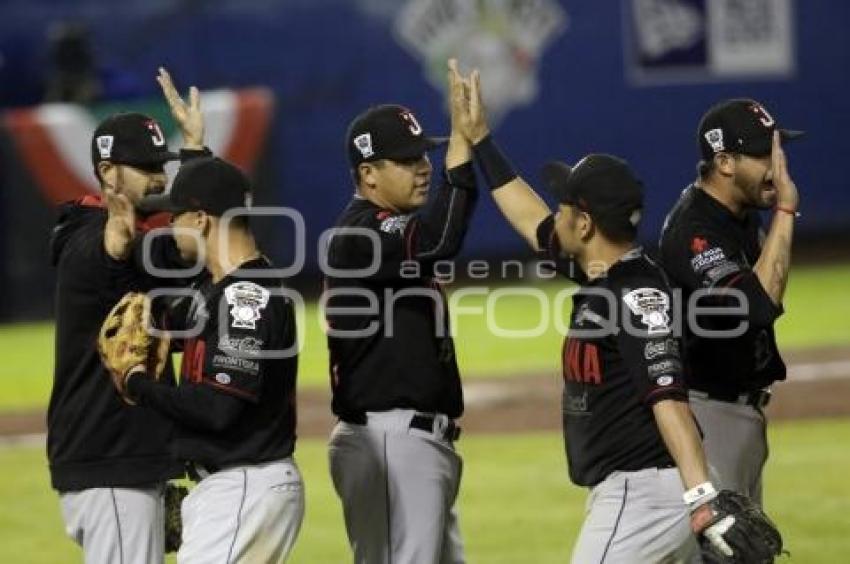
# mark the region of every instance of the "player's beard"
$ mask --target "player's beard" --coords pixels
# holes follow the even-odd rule
[[[759,209],[768,209],[774,206],[776,203],[777,194],[772,182],[767,178],[769,173],[765,172],[761,177],[740,172],[736,172],[734,181],[744,198],[744,203],[747,207],[751,207]]]

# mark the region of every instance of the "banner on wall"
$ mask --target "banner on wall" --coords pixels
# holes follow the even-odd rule
[[[92,168],[89,143],[97,124],[110,114],[121,111],[137,111],[153,116],[164,126],[170,148],[176,149],[182,146],[182,140],[163,100],[104,104],[91,107],[60,103],[8,111],[3,116],[2,125],[12,140],[18,160],[27,171],[45,200],[53,205],[99,191]],[[270,90],[263,88],[207,91],[202,93],[202,106],[205,117],[205,143],[216,154],[251,172],[265,142],[274,107],[274,97]],[[175,161],[165,166],[170,178],[174,178],[178,165]]]
[[[496,124],[513,108],[530,104],[536,99],[539,90],[537,76],[539,61],[547,47],[565,30],[568,15],[556,0],[482,0],[475,2],[464,0],[408,0],[395,18],[394,29],[397,40],[420,61],[428,81],[443,93],[447,89],[445,61],[451,56],[458,55],[461,67],[466,70],[477,68],[481,70],[482,86],[491,121]]]
[[[795,69],[795,47],[793,23],[793,0],[624,0],[624,35],[626,74],[635,83],[663,83],[782,78],[791,76]]]

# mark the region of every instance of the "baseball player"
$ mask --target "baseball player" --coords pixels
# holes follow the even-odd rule
[[[463,463],[453,446],[461,431],[455,422],[463,410],[462,390],[452,340],[447,328],[446,299],[434,279],[433,262],[453,257],[461,247],[477,195],[469,144],[459,133],[460,91],[453,86],[450,103],[452,125],[441,186],[431,192],[432,165],[426,153],[442,142],[426,136],[413,112],[399,105],[376,105],[354,119],[347,130],[346,143],[356,194],[341,215],[327,251],[327,264],[335,271],[326,278],[326,305],[333,412],[340,418],[331,435],[329,457],[332,478],[343,507],[347,533],[356,563],[453,563],[465,561],[455,508]]]
[[[688,367],[686,372],[691,405],[704,434],[704,444],[715,483],[744,494],[762,503],[762,470],[767,459],[766,420],[763,409],[770,399],[770,385],[786,377],[786,368],[777,348],[773,325],[783,311],[782,302],[788,276],[792,237],[799,200],[797,188],[789,175],[782,142],[798,137],[802,132],[779,129],[773,117],[760,103],[749,99],[733,99],[715,105],[702,117],[696,134],[701,157],[696,182],[686,188],[666,219],[660,242],[662,264],[671,277],[673,285],[683,288],[683,302],[691,305],[694,292],[704,293],[695,306],[743,309],[741,316],[700,316],[696,328],[689,323],[686,336]],[[763,229],[759,210],[775,209],[767,234]],[[745,323],[743,334],[729,332]]]
[[[245,216],[227,218],[226,214],[245,206],[250,184],[240,169],[216,157],[202,157],[183,165],[175,178],[166,207],[173,215],[174,240],[184,260],[203,260],[209,276],[197,287],[185,321],[177,320],[170,327],[193,334],[184,341],[179,387],[168,385],[143,363],[113,373],[119,392],[138,410],[153,409],[176,424],[175,449],[178,458],[187,462],[188,475],[198,483],[182,503],[183,536],[178,555],[178,562],[281,562],[286,558],[296,539],[304,513],[304,497],[300,473],[292,456],[295,448],[295,389],[297,365],[296,334],[292,301],[287,298],[269,260],[260,254]]]
[[[469,79],[457,76],[469,93],[471,122],[463,131],[473,145],[475,159],[498,207],[521,236],[582,286],[573,298],[570,327],[563,349],[563,424],[570,478],[576,484],[590,488],[585,521],[571,557],[576,564],[595,562],[700,562],[700,551],[693,532],[703,539],[704,550],[751,561],[750,556],[772,555],[781,548],[781,540],[767,517],[750,520],[751,513],[742,509],[749,502],[732,492],[718,492],[710,482],[698,430],[691,413],[683,380],[680,344],[673,331],[675,317],[670,289],[660,268],[634,243],[643,207],[643,187],[625,161],[611,155],[590,154],[573,166],[557,161],[544,167],[544,181],[560,205],[554,215],[534,191],[517,175],[490,135],[483,109],[477,70]]]
[[[168,451],[172,424],[150,409],[128,410],[115,395],[95,348],[96,334],[107,313],[126,291],[143,290],[164,283],[149,276],[141,265],[140,245],[133,245],[136,236],[144,236],[150,225],[138,208],[146,196],[164,191],[166,179],[162,164],[179,156],[169,151],[161,127],[155,120],[142,114],[126,113],[111,116],[99,124],[91,141],[92,163],[106,201],[94,195],[63,205],[52,238],[52,262],[57,270],[56,305],[56,355],[53,386],[48,411],[47,451],[52,485],[60,494],[61,508],[67,534],[82,547],[86,562],[155,563],[163,560],[162,482],[181,473],[180,467]],[[180,157],[185,160],[203,153],[203,123],[198,92],[193,87],[188,105],[177,94],[167,73],[161,69],[159,79],[186,142]],[[173,374],[170,364],[165,369],[166,379]],[[168,259],[167,247],[157,255]]]

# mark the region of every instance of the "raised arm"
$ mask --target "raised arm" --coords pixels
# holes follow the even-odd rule
[[[468,78],[461,76],[455,64],[450,66],[450,75],[456,83],[462,84],[468,103],[469,122],[463,124],[463,131],[473,146],[474,156],[496,203],[500,210],[511,225],[535,251],[540,251],[537,239],[537,230],[540,223],[552,213],[549,208],[527,182],[517,175],[509,161],[496,144],[490,131],[482,96],[479,71],[474,70]]]
[[[799,203],[799,196],[796,186],[788,173],[786,157],[781,145],[779,132],[774,132],[772,152],[772,180],[778,195],[777,206],[759,258],[753,267],[753,271],[767,294],[775,305],[781,304],[787,283],[791,253],[791,245],[794,227],[794,220]]]

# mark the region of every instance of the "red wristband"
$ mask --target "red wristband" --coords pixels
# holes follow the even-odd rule
[[[777,212],[783,212],[791,215],[796,218],[796,217],[800,217],[801,214],[797,210],[789,208],[782,207],[777,205],[776,208],[775,208]]]

